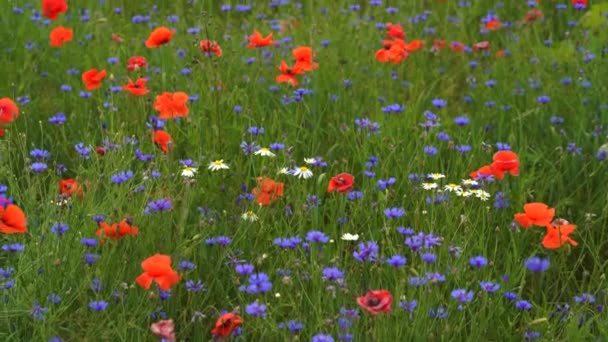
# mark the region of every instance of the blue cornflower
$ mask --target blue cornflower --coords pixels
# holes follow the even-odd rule
[[[383,191],[384,190],[390,186],[396,183],[396,178],[394,177],[392,177],[386,180],[378,180],[377,185],[379,190]]]
[[[331,281],[340,280],[344,278],[344,272],[342,271],[336,267],[327,267],[322,270],[322,274],[324,279]]]
[[[384,212],[385,216],[389,219],[396,219],[401,217],[405,215],[405,209],[401,208],[394,207],[392,208],[388,208],[384,210]]]
[[[425,146],[423,150],[425,154],[426,154],[430,156],[434,156],[438,153],[438,149],[436,147],[432,146]]]
[[[295,236],[297,237],[281,238],[277,238],[274,240],[274,244],[278,246],[282,249],[294,249],[302,242],[302,238]]]
[[[73,146],[78,153],[80,153],[78,154],[86,159],[90,159],[89,155],[92,151],[93,150],[92,147],[89,146],[85,146],[84,143],[79,143]]]
[[[489,293],[493,293],[498,291],[500,287],[500,284],[491,282],[492,281],[481,281],[480,284],[481,289],[486,292]]]
[[[243,275],[248,275],[254,272],[254,266],[251,264],[238,264],[235,266],[235,270],[238,274]]]
[[[333,342],[335,341],[333,337],[332,336],[327,334],[320,333],[313,336],[312,337],[311,342]]]
[[[192,280],[189,280],[185,282],[185,286],[188,291],[191,292],[196,292],[205,291],[207,290],[203,284],[202,280],[198,279],[196,282]]]
[[[357,261],[363,262],[367,261],[372,262],[376,261],[377,257],[378,257],[379,247],[377,243],[373,241],[369,241],[366,243],[359,243],[358,248],[360,249],[357,251],[353,251],[353,255]]]
[[[61,297],[55,293],[51,293],[47,298],[48,301],[53,304],[57,304],[61,302]]]
[[[17,243],[12,243],[14,244],[3,244],[1,248],[3,251],[16,253],[17,252],[21,252],[25,250],[25,245]]]
[[[115,184],[122,184],[127,182],[134,177],[134,175],[133,171],[129,170],[125,171],[122,171],[111,176],[111,182]]]
[[[161,199],[154,200],[148,203],[145,209],[144,210],[144,214],[152,214],[156,212],[158,212],[167,211],[172,209],[172,204],[170,199],[168,198],[159,198]]]
[[[30,151],[30,155],[32,158],[39,159],[46,159],[50,158],[50,152],[45,150],[39,149],[35,149]]]
[[[31,164],[30,169],[35,172],[40,173],[44,171],[48,168],[48,165],[46,163],[40,162],[35,162]]]
[[[461,303],[468,303],[472,301],[474,295],[474,291],[468,291],[464,289],[456,289],[451,292],[451,297],[457,300]]]
[[[98,312],[100,311],[104,311],[107,307],[108,306],[108,302],[101,300],[99,301],[91,301],[88,306],[91,309]]]
[[[488,262],[486,258],[482,256],[474,256],[476,257],[472,257],[469,261],[470,266],[477,268],[480,268],[486,266]]]
[[[266,305],[258,303],[259,302],[254,302],[250,304],[247,304],[245,310],[247,314],[256,317],[261,317],[265,318],[267,315],[266,309]]]
[[[322,232],[318,231],[309,231],[306,235],[306,240],[310,242],[325,243],[329,242],[329,237]]]
[[[421,259],[422,257],[423,262],[430,264],[433,263],[437,260],[437,256],[435,254],[431,253],[423,253]]]
[[[550,267],[550,263],[549,259],[536,256],[534,256],[525,260],[525,266],[529,271],[540,273],[545,271]]]
[[[436,98],[437,99],[433,99],[432,102],[433,106],[434,106],[439,109],[444,108],[447,104],[447,100]]]
[[[595,303],[596,299],[595,298],[592,294],[586,293],[584,293],[579,296],[575,296],[573,300],[577,303],[587,304],[591,304]]]
[[[406,265],[407,261],[408,260],[404,257],[400,255],[394,255],[389,258],[386,259],[386,263],[393,267],[398,268],[403,266]]]
[[[37,320],[44,320],[44,315],[47,311],[48,313],[48,308],[44,307],[42,307],[37,303],[39,302],[35,300],[33,304],[33,306],[31,312],[32,317]]]
[[[515,303],[515,306],[518,310],[525,311],[532,309],[532,305],[526,300],[520,300]]]

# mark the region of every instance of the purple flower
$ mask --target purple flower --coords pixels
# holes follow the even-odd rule
[[[472,301],[474,295],[474,291],[468,291],[464,289],[456,289],[451,292],[451,297],[457,300],[461,303],[468,303]]]
[[[101,300],[99,301],[93,301],[89,303],[88,307],[93,310],[96,311],[103,311],[107,308],[108,304],[106,301]]]
[[[480,284],[481,289],[486,292],[489,293],[494,293],[498,291],[500,287],[500,284],[491,282],[492,281],[481,281]]]
[[[432,102],[433,106],[434,106],[439,109],[444,108],[447,104],[447,100],[436,98],[438,99],[433,99]]]
[[[583,294],[579,296],[575,296],[574,299],[575,302],[581,304],[579,303],[586,304],[591,304],[595,303],[596,300],[594,296],[588,293],[583,293]]]
[[[388,208],[384,210],[384,212],[385,216],[389,219],[396,219],[401,217],[405,215],[405,209],[401,208],[394,207],[392,208]]]
[[[359,243],[358,246],[359,250],[353,252],[353,257],[360,262],[364,262],[367,261],[372,262],[376,261],[377,257],[378,257],[379,247],[377,243],[373,241],[369,241],[365,243]]]
[[[265,318],[267,316],[266,309],[266,305],[258,303],[259,302],[253,302],[255,303],[247,304],[245,310],[247,314],[252,316]]]
[[[436,147],[432,146],[425,146],[423,150],[425,154],[426,154],[430,156],[434,156],[438,153],[438,149]]]
[[[544,272],[550,267],[550,263],[549,259],[535,256],[534,256],[525,260],[525,266],[528,270],[533,272],[540,273]]]
[[[254,266],[251,264],[238,264],[235,266],[235,270],[238,274],[243,275],[248,275],[254,272]]]
[[[435,262],[437,260],[437,256],[435,254],[431,253],[424,253],[422,256],[423,263],[424,262],[430,264]]]
[[[32,317],[37,320],[44,320],[44,315],[47,311],[48,313],[48,308],[44,307],[41,307],[35,299],[31,312]]]
[[[324,234],[323,232],[317,231],[311,231],[306,234],[306,240],[310,242],[323,243],[323,244],[328,242],[329,241],[329,237]]]
[[[527,311],[532,309],[532,306],[528,301],[524,300],[520,300],[515,303],[515,307],[519,310],[523,311]]]
[[[331,281],[340,280],[344,278],[344,272],[339,269],[336,267],[326,267],[328,268],[324,268],[322,272],[323,278],[329,281]]]
[[[144,210],[144,214],[152,214],[158,212],[167,211],[172,209],[172,204],[170,199],[168,198],[159,198],[161,199],[154,200],[148,203],[145,209]]]
[[[395,268],[398,268],[403,266],[406,265],[407,261],[408,260],[404,257],[400,255],[395,255],[391,257],[387,259],[386,258],[386,263]]]
[[[474,267],[475,268],[480,268],[486,266],[488,262],[486,258],[482,256],[474,256],[476,257],[472,257],[469,261],[470,266]]]
[[[454,123],[460,126],[466,126],[470,121],[471,120],[467,117],[465,116],[462,116],[454,118]]]
[[[333,342],[335,341],[333,337],[330,335],[321,333],[313,336],[312,337],[311,342]]]

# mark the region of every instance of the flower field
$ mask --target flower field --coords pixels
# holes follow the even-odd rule
[[[494,2],[457,0],[397,1],[384,0],[326,1],[265,0],[248,2],[192,0],[161,1],[93,0],[3,0],[0,5],[1,66],[4,80],[0,88],[0,341],[505,341],[606,341],[608,337],[608,287],[605,274],[608,268],[608,1],[564,0]]]

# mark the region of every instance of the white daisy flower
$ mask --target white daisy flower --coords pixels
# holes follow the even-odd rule
[[[274,157],[276,156],[269,148],[263,147],[254,152],[255,155],[258,155],[266,157]]]
[[[357,234],[346,233],[342,235],[341,239],[347,241],[357,241],[359,239],[359,235]]]
[[[461,196],[466,198],[470,197],[475,193],[469,190],[467,190],[461,193],[463,194]]]
[[[314,158],[305,158],[304,161],[306,164],[310,165],[315,163],[316,161],[316,159]]]
[[[198,172],[197,168],[189,166],[187,166],[183,168],[181,172],[181,176],[185,177],[190,178],[194,177],[197,172]]]
[[[223,160],[215,160],[209,164],[208,169],[212,171],[216,171],[224,169],[229,169],[229,165],[225,164]]]
[[[313,175],[312,171],[307,167],[306,166],[302,166],[297,168],[296,168],[291,171],[291,174],[298,177],[298,178],[302,178],[307,179],[312,177]]]
[[[258,220],[258,216],[252,211],[250,210],[242,214],[242,219],[246,221],[254,222]]]
[[[287,175],[291,174],[290,173],[290,171],[287,167],[283,167],[279,169],[278,174]]]
[[[452,183],[451,183],[444,186],[444,190],[447,191],[453,192],[462,191],[462,187],[460,185]]]
[[[423,189],[427,190],[431,190],[439,188],[437,183],[422,183],[422,185]]]
[[[476,195],[476,197],[483,201],[487,201],[491,196],[490,193],[487,192],[482,190],[478,190],[475,195]]]
[[[440,173],[430,173],[432,174],[428,174],[428,177],[434,180],[438,180],[446,177],[446,176]]]
[[[466,180],[462,180],[462,184],[466,186],[477,186],[479,183],[476,181],[472,179],[468,179]]]

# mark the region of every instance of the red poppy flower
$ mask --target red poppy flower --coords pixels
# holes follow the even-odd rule
[[[449,47],[452,51],[457,52],[463,52],[465,47],[465,45],[459,42],[453,41],[451,43],[450,41]]]
[[[304,73],[304,70],[300,68],[301,67],[295,64],[293,68],[289,68],[285,61],[281,61],[281,64],[278,69],[283,73],[276,77],[276,83],[287,83],[295,87],[299,84],[298,79],[294,76]]]
[[[68,6],[65,0],[42,0],[42,15],[46,17],[51,20],[56,20],[59,14],[67,12]]]
[[[354,180],[354,176],[348,173],[341,173],[331,178],[328,185],[327,192],[331,192],[336,191],[342,193],[346,192],[352,189]]]
[[[494,176],[498,179],[503,179],[505,172],[509,172],[512,176],[518,176],[520,166],[518,156],[517,154],[511,151],[500,151],[495,153],[493,157],[493,162],[491,165],[492,172]]]
[[[77,195],[77,196],[82,198],[83,194],[83,191],[81,186],[76,180],[72,179],[63,179],[65,180],[60,180],[58,183],[60,194],[66,197],[72,197],[73,195]]]
[[[60,26],[55,28],[51,31],[49,35],[50,41],[50,45],[53,47],[60,47],[66,43],[71,41],[73,38],[73,30],[62,26]]]
[[[124,219],[118,224],[114,222],[111,226],[105,222],[100,222],[99,225],[100,229],[96,230],[96,235],[106,237],[115,240],[122,238],[127,235],[131,235],[134,236],[138,234],[139,228],[132,225],[131,219]]]
[[[493,175],[492,169],[490,165],[487,165],[483,166],[479,169],[470,173],[469,176],[473,179],[486,178]]]
[[[167,28],[162,26],[157,28],[150,34],[149,38],[145,41],[145,46],[149,48],[157,48],[161,46],[170,42],[172,37],[176,30],[170,30]]]
[[[387,31],[387,35],[391,38],[405,39],[405,34],[403,29],[401,25],[397,24],[387,23],[386,26]]]
[[[302,47],[298,47],[292,50],[292,53],[296,61],[294,65],[294,69],[299,69],[305,72],[311,71],[314,69],[318,68],[318,63],[313,61],[315,54],[310,47],[304,46]]]
[[[146,290],[150,287],[153,281],[156,281],[160,289],[166,291],[170,289],[175,284],[179,282],[179,274],[171,268],[171,256],[166,255],[157,254],[148,258],[142,262],[141,266],[144,271],[145,272],[136,278],[136,282]]]
[[[120,35],[116,34],[112,34],[111,37],[112,41],[118,43],[123,43],[124,41],[124,40]]]
[[[85,88],[88,90],[94,90],[100,87],[101,87],[102,80],[106,77],[107,74],[105,69],[98,72],[97,70],[93,68],[87,71],[82,74],[82,79],[85,84]]]
[[[247,38],[250,43],[247,48],[250,48],[263,47],[276,44],[278,42],[272,40],[272,34],[271,32],[268,36],[264,37],[256,30],[254,30],[253,35],[252,35],[248,37]]]
[[[164,153],[167,153],[169,148],[172,144],[173,143],[171,137],[169,133],[163,130],[155,130],[153,133],[153,140],[154,144],[158,146]]]
[[[130,71],[139,70],[139,69],[147,67],[148,65],[146,58],[142,56],[132,56],[128,61],[127,70]]]
[[[156,101],[154,104],[154,109],[158,111],[160,119],[169,119],[177,117],[187,117],[189,110],[187,106],[188,96],[185,92],[178,92],[172,93],[168,92],[164,92],[160,95],[156,96]]]
[[[391,62],[395,64],[400,63],[403,59],[407,59],[408,53],[405,49],[406,44],[403,40],[399,39],[393,40],[384,40],[384,47],[376,52],[375,57],[379,62],[386,63]]]
[[[386,290],[370,290],[363,296],[357,298],[357,302],[362,308],[371,313],[375,315],[381,312],[386,313],[391,312],[392,297],[391,293]]]
[[[546,227],[547,229],[547,233],[542,242],[543,247],[550,249],[555,249],[560,247],[569,242],[572,246],[578,246],[578,243],[568,236],[576,230],[576,225],[568,224],[558,226],[554,226],[550,224]]]
[[[0,124],[6,124],[10,123],[14,121],[18,118],[19,114],[19,109],[16,103],[9,98],[0,98]]]
[[[28,231],[26,223],[27,223],[25,215],[22,210],[17,205],[4,203],[0,207],[0,233],[11,234],[25,233]]]
[[[257,179],[258,187],[253,189],[252,193],[255,197],[255,202],[261,205],[265,206],[275,202],[278,198],[283,196],[284,190],[284,183],[279,182],[275,182],[274,180],[267,178],[258,177]]]
[[[146,95],[150,91],[146,88],[146,84],[147,80],[148,79],[142,78],[137,79],[134,83],[129,77],[128,79],[129,83],[127,85],[123,86],[123,89],[135,96],[141,96]]]
[[[226,313],[221,315],[216,322],[214,329],[210,332],[214,335],[218,337],[223,338],[230,336],[235,329],[243,323],[242,318],[232,313]]]
[[[519,213],[514,215],[514,219],[524,228],[528,228],[532,225],[541,226],[546,226],[550,224],[555,214],[555,208],[549,208],[546,204],[538,202],[533,203],[529,203],[524,205],[524,213]]]
[[[214,41],[205,40],[201,40],[199,44],[199,48],[201,52],[208,54],[214,54],[218,57],[222,57],[222,50],[218,43]]]

